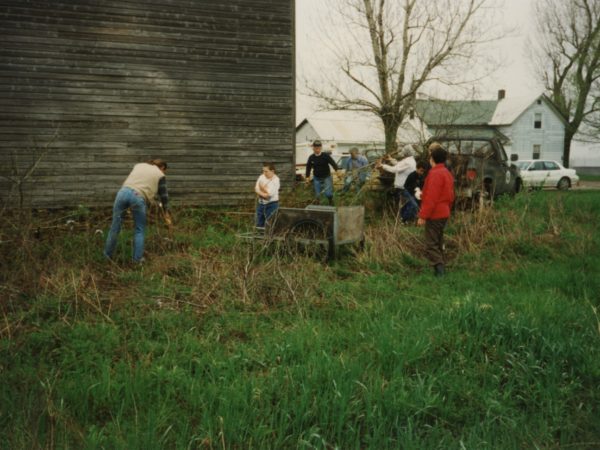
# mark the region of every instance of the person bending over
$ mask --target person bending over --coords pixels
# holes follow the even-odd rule
[[[123,220],[127,210],[131,210],[134,222],[133,260],[136,264],[143,260],[147,205],[152,202],[157,195],[159,196],[167,225],[171,225],[172,221],[167,209],[168,199],[168,194],[165,175],[167,168],[167,163],[160,159],[154,159],[143,163],[139,163],[135,165],[118,192],[114,201],[112,221],[104,249],[104,257],[112,259],[117,243]]]
[[[405,191],[404,185],[408,175],[416,170],[416,161],[414,155],[414,151],[410,145],[406,145],[401,153],[402,159],[399,161],[394,161],[393,165],[382,164],[380,161],[375,167],[379,170],[395,174],[394,181],[394,196],[398,205],[398,210],[400,211],[402,207],[409,199]]]

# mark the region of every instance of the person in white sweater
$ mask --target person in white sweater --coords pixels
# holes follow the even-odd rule
[[[380,162],[376,165],[376,168],[383,171],[395,174],[394,183],[394,196],[398,204],[399,208],[401,207],[403,202],[409,200],[404,188],[404,185],[408,176],[416,170],[417,164],[412,147],[407,145],[403,149],[401,154],[402,159],[398,161],[394,160],[392,165],[384,164]]]
[[[167,209],[168,197],[165,174],[167,169],[167,163],[159,158],[143,163],[136,164],[118,192],[113,207],[113,214],[111,226],[104,249],[104,257],[111,259],[116,247],[124,216],[127,210],[131,209],[134,221],[133,262],[138,263],[143,260],[147,204],[153,202],[156,195],[160,197],[162,207],[165,214],[165,222],[170,226],[172,222]]]
[[[255,185],[255,192],[258,197],[258,203],[256,211],[256,228],[264,228],[267,220],[273,215],[278,208],[279,202],[279,196],[280,182],[279,178],[275,173],[275,166],[271,163],[265,163],[263,166],[262,173],[259,177]]]

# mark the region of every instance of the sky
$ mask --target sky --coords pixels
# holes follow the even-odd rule
[[[505,89],[507,97],[532,95],[543,91],[543,87],[535,80],[533,69],[527,58],[527,36],[531,35],[534,27],[533,10],[533,0],[504,0],[504,6],[498,15],[498,19],[509,28],[513,30],[509,36],[490,45],[488,52],[501,58],[503,62],[499,70],[491,77],[480,83],[477,87],[478,96],[483,99],[495,99],[499,89]],[[319,70],[328,71],[337,70],[333,66],[323,62],[324,44],[323,34],[328,32],[326,18],[332,5],[331,0],[296,0],[296,73],[297,77],[296,122],[298,123],[318,109],[318,105],[309,97],[305,95],[304,80],[310,82],[315,64],[319,64]]]

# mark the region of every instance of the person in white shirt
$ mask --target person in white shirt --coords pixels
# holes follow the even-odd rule
[[[395,191],[394,193],[400,207],[403,200],[409,200],[405,194],[404,185],[408,176],[409,175],[416,170],[417,163],[414,156],[415,152],[411,146],[407,144],[402,151],[402,159],[398,161],[394,161],[393,165],[382,164],[381,162],[376,165],[376,168],[391,173],[395,173],[394,185]]]
[[[255,191],[258,196],[258,203],[256,211],[256,228],[264,228],[267,220],[273,215],[278,208],[279,202],[279,197],[280,181],[278,177],[275,173],[275,166],[271,163],[265,163],[263,166],[262,172],[257,181],[255,187]]]

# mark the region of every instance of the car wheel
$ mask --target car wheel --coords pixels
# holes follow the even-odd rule
[[[564,177],[560,179],[557,185],[557,188],[564,191],[569,189],[571,186],[570,179],[566,177]]]

